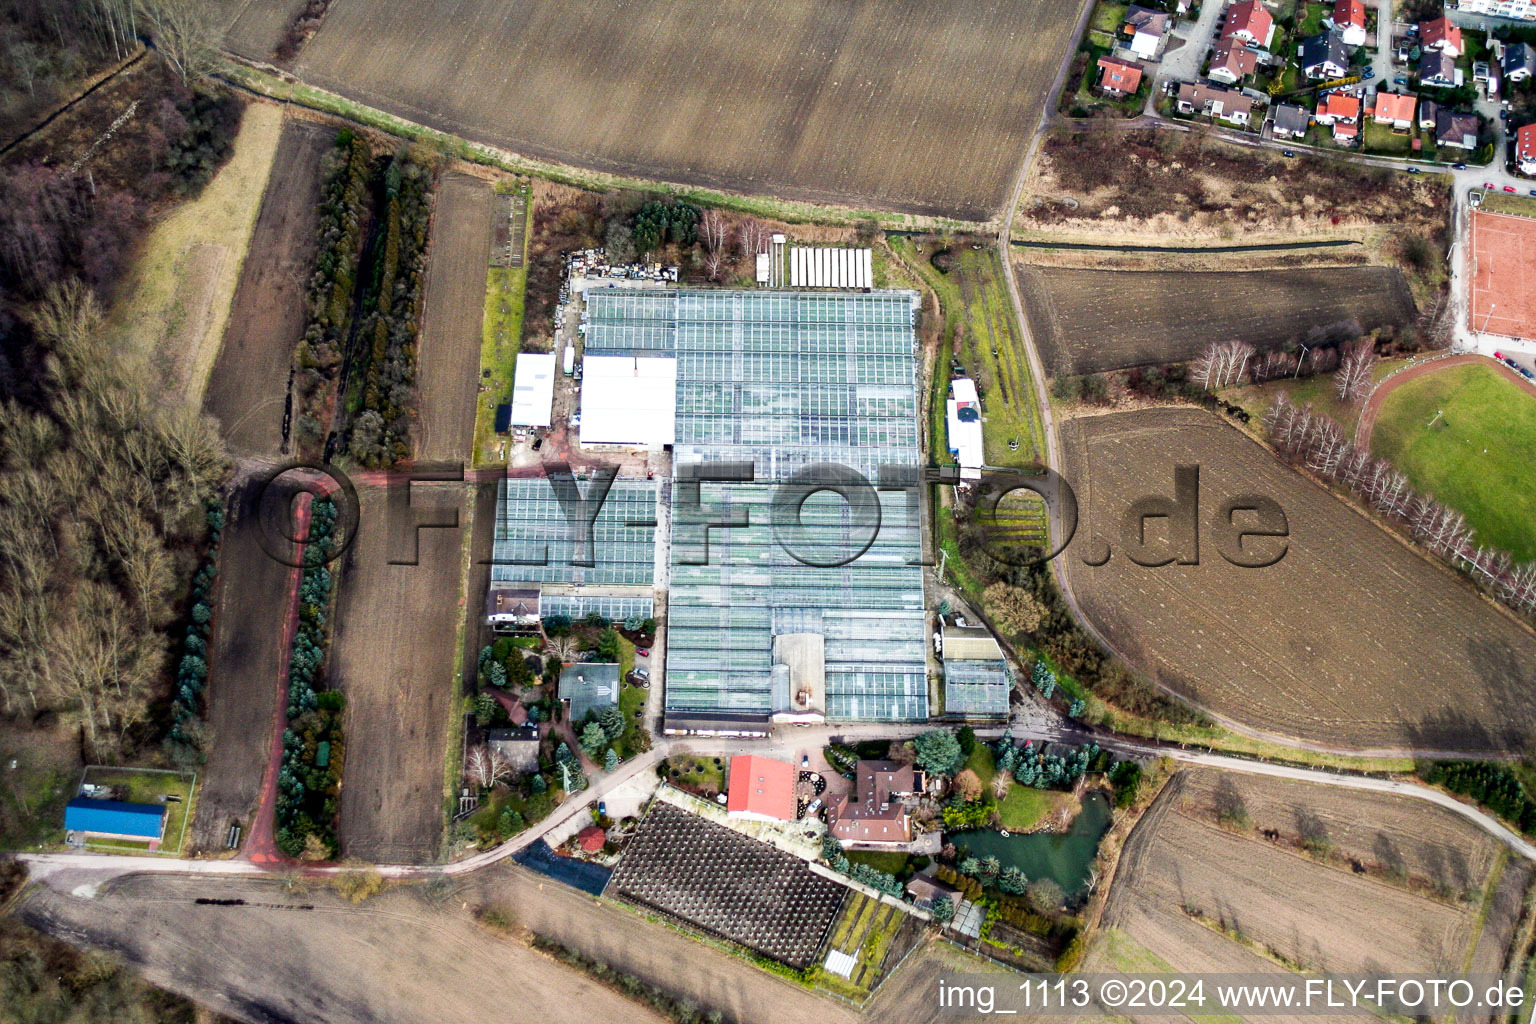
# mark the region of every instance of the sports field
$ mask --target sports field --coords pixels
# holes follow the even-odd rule
[[[1525,217],[1477,212],[1472,215],[1469,275],[1471,291],[1469,327],[1475,332],[1536,340],[1536,220]]]
[[[1512,380],[1489,362],[1458,365],[1408,381],[1388,394],[1371,436],[1372,452],[1388,459],[1411,479],[1412,486],[1463,513],[1476,532],[1477,542],[1505,550],[1521,562],[1536,558],[1536,388]]]

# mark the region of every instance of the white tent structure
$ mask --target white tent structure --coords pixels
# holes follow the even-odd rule
[[[952,381],[951,396],[947,403],[947,424],[950,451],[961,465],[961,480],[980,479],[980,470],[985,461],[983,428],[980,416],[980,404],[974,381],[969,378],[957,378]]]
[[[547,427],[551,425],[556,363],[556,356],[552,353],[519,353],[516,359],[510,423],[512,426]]]
[[[585,358],[581,397],[580,441],[582,445],[619,445],[650,448],[675,442],[675,423],[677,364],[676,358],[618,355],[589,355]]]

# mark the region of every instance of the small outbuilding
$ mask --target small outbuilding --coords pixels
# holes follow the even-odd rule
[[[67,804],[65,810],[65,828],[72,841],[83,842],[93,840],[121,840],[147,842],[150,850],[158,849],[164,835],[166,808],[161,805],[77,797]]]

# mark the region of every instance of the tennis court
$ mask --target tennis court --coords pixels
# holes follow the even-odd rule
[[[1475,211],[1472,217],[1471,265],[1469,269],[1471,291],[1469,327],[1477,333],[1536,340],[1536,219]]]

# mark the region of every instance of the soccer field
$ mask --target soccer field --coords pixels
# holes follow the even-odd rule
[[[1510,379],[1491,365],[1461,365],[1406,382],[1387,396],[1370,441],[1373,452],[1390,460],[1409,477],[1414,487],[1463,513],[1475,531],[1477,541],[1509,552],[1519,561],[1536,560],[1536,390]]]

